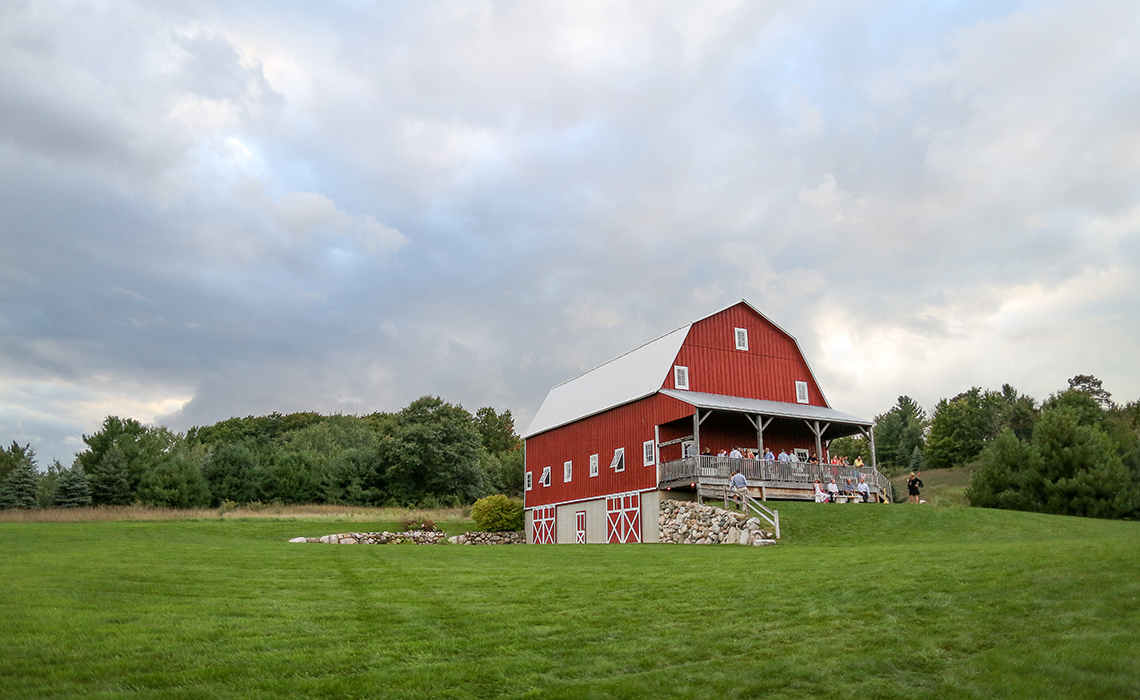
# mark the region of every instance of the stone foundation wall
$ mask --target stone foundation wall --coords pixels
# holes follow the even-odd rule
[[[776,543],[770,532],[763,530],[759,519],[712,506],[682,501],[662,500],[659,519],[661,543],[690,544],[736,544],[762,546]]]

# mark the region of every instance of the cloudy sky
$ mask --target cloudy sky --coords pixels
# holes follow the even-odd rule
[[[9,0],[0,4],[0,442],[24,441],[67,463],[108,413],[184,429],[238,415],[305,410],[354,413],[399,409],[420,395],[513,411],[523,431],[551,386],[694,319],[745,298],[798,338],[834,408],[871,418],[908,393],[927,406],[974,385],[997,389],[1005,381],[1040,400],[1078,373],[1096,374],[1120,401],[1140,396],[1140,5],[1122,2],[587,2],[168,2]]]

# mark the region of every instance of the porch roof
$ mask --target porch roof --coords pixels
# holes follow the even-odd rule
[[[873,427],[873,421],[859,418],[830,408],[810,405],[781,402],[707,393],[668,389],[662,389],[661,393],[701,409],[769,416],[869,427]]]

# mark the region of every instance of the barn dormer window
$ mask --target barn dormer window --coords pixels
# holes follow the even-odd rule
[[[809,403],[808,384],[802,381],[795,381],[796,393],[796,398],[797,402],[806,404]]]
[[[611,462],[610,468],[617,472],[621,472],[625,470],[624,448],[617,448],[614,453],[614,456]]]
[[[551,467],[546,465],[543,469],[539,482],[543,487],[549,487],[551,483]]]
[[[748,351],[749,348],[748,343],[748,331],[744,328],[734,328],[735,336],[735,349],[743,351]]]
[[[680,390],[689,390],[689,377],[688,368],[685,366],[674,366],[674,388]]]

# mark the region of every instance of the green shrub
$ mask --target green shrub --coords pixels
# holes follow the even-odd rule
[[[518,531],[523,529],[524,515],[523,503],[518,500],[509,498],[504,495],[493,495],[482,498],[475,502],[471,510],[471,516],[479,529],[483,531],[495,532],[502,531]]]

